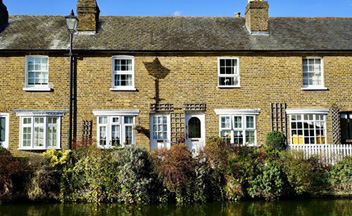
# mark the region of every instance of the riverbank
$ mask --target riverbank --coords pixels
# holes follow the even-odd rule
[[[352,200],[306,199],[302,200],[290,200],[273,202],[257,201],[225,202],[220,202],[189,205],[177,205],[173,204],[163,205],[135,205],[113,204],[31,204],[25,205],[21,204],[13,205],[0,205],[0,215],[5,216],[29,216],[34,215],[38,216],[45,215],[55,216],[68,215],[84,215],[139,216],[196,216],[207,216],[211,215],[224,216],[230,216],[234,215],[243,216],[269,216],[273,215],[278,216],[298,216],[315,215],[324,216],[347,215],[351,215],[352,209]]]

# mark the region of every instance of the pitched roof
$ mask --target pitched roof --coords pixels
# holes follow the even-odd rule
[[[245,18],[223,17],[135,17],[113,16],[101,16],[100,21],[100,27],[98,33],[94,35],[78,34],[75,38],[74,45],[75,49],[86,50],[143,51],[261,51],[265,50],[276,51],[306,50],[310,51],[323,50],[352,50],[352,18],[270,18],[270,36],[254,36],[249,34],[245,26]],[[0,35],[0,50],[63,50],[69,48],[69,37],[66,27],[64,16],[35,16],[11,15],[9,21],[9,25]]]

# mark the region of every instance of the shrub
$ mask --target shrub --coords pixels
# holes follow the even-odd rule
[[[26,181],[27,183],[31,176],[32,172],[30,168],[27,160],[16,158],[8,151],[0,146],[0,202],[6,202],[13,201],[17,199],[21,199],[25,196],[27,189]]]
[[[284,171],[286,175],[291,188],[292,188],[295,195],[316,195],[320,192],[328,188],[328,181],[327,183],[328,176],[327,169],[314,157],[307,159],[304,158],[304,153],[300,151],[299,152],[293,151],[287,152],[281,152],[281,157],[283,164]]]
[[[287,149],[287,145],[286,138],[284,134],[278,131],[273,131],[269,133],[268,132],[266,139],[266,145],[268,149],[273,149],[277,150],[282,151]]]
[[[278,157],[278,153],[273,150],[266,152],[261,149],[253,149],[242,147],[235,157],[230,160],[228,183],[227,184],[227,195],[230,200],[236,200],[248,196],[252,198],[264,198],[267,200],[273,200],[285,195],[286,178],[283,172],[281,162]]]
[[[260,198],[264,198],[267,200],[272,200],[277,199],[284,195],[285,188],[286,184],[286,180],[282,168],[281,162],[275,159],[269,158],[263,163],[258,166],[256,171],[258,174],[254,178],[249,181],[249,185],[248,191],[249,195],[253,198],[257,197]]]
[[[352,195],[352,157],[347,157],[342,160],[338,162],[334,167],[333,165],[330,171],[330,182],[332,186],[332,187],[337,194],[344,195]]]
[[[226,142],[223,138],[217,137],[211,137],[207,138],[205,147],[203,153],[205,154],[207,162],[210,164],[213,169],[219,172],[226,172],[229,158],[232,153],[233,153],[233,149],[230,144]]]
[[[238,200],[245,197],[249,196],[248,191],[249,186],[250,188],[250,182],[254,179],[257,174],[257,168],[261,162],[260,154],[259,150],[255,149],[250,149],[246,147],[241,147],[238,151],[236,155],[229,160],[228,174],[227,179],[227,183],[225,188],[226,190],[226,195],[229,200]]]
[[[73,201],[102,202],[146,203],[153,201],[153,185],[156,180],[153,174],[153,166],[148,152],[144,149],[136,147],[129,147],[129,148],[106,150],[101,151],[93,149],[77,152],[77,161],[73,167],[69,167],[64,170],[63,176],[62,195],[64,200]]]
[[[35,201],[60,201],[60,189],[62,173],[65,166],[69,164],[71,159],[71,150],[62,151],[54,150],[49,150],[41,154],[43,157],[32,159],[32,165],[34,172],[30,184],[30,189],[28,192],[28,199]]]
[[[194,182],[195,174],[195,168],[194,163],[191,152],[187,148],[185,145],[181,144],[182,145],[174,145],[169,149],[163,149],[154,151],[153,154],[154,162],[156,166],[156,172],[161,181],[163,185],[175,198],[178,203],[184,203],[192,201],[192,190]]]

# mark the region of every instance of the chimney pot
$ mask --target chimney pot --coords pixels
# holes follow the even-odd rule
[[[236,12],[235,15],[236,19],[237,18],[241,17],[241,13],[240,12]]]

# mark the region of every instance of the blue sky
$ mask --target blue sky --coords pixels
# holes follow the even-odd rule
[[[234,13],[238,11],[244,15],[244,10],[248,0],[98,0],[98,4],[101,10],[101,15],[144,16],[168,16],[172,15],[191,16],[234,16]],[[270,16],[295,16],[305,17],[310,16],[327,17],[352,17],[352,0],[269,0],[270,10]],[[2,0],[8,8],[10,14],[43,15],[65,15],[69,14],[70,10],[76,8],[76,0]]]

